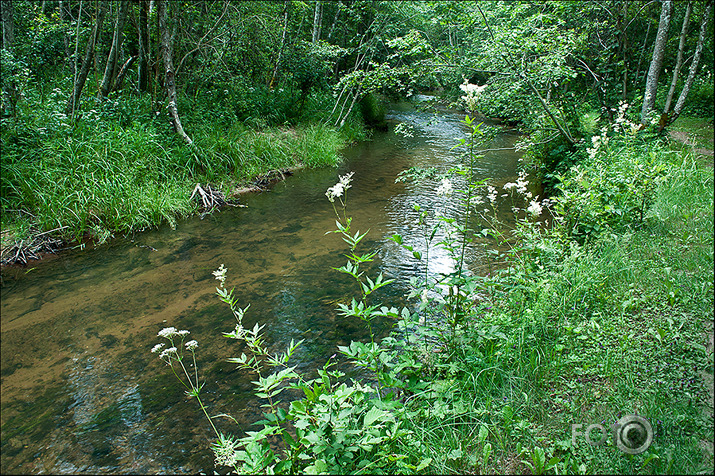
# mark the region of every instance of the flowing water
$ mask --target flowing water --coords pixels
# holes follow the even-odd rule
[[[388,239],[395,233],[403,234],[405,243],[425,252],[413,205],[449,216],[457,211],[448,199],[435,194],[435,182],[394,183],[399,173],[412,166],[435,166],[442,170],[459,163],[459,154],[451,149],[465,133],[460,114],[448,111],[434,112],[405,103],[393,105],[388,116],[391,132],[400,121],[412,127],[413,138],[392,133],[376,133],[373,140],[344,150],[345,161],[338,169],[300,170],[267,192],[243,196],[247,208],[227,208],[202,218],[185,219],[173,231],[168,226],[112,241],[92,249],[67,251],[26,268],[4,269],[1,306],[1,472],[5,474],[50,473],[213,473],[214,469],[211,450],[212,430],[194,400],[188,399],[178,381],[150,349],[160,341],[156,332],[168,326],[189,330],[198,343],[198,364],[205,386],[202,395],[210,414],[230,413],[237,420],[217,419],[219,430],[239,434],[260,417],[260,402],[253,398],[251,377],[225,360],[240,354],[239,343],[221,336],[236,325],[229,309],[214,296],[217,282],[211,272],[223,264],[228,268],[226,287],[233,287],[241,305],[251,304],[244,325],[266,324],[264,332],[271,349],[284,349],[291,339],[304,341],[293,359],[305,372],[323,365],[339,345],[368,337],[362,322],[336,317],[336,304],[357,294],[355,283],[330,268],[345,265],[345,244],[337,234],[324,234],[335,227],[335,213],[324,192],[341,175],[354,170],[353,186],[348,193],[348,215],[353,216],[353,230],[369,231],[362,251],[379,250],[371,273],[397,279],[379,297],[385,304],[400,306],[410,278],[424,272],[410,254]],[[490,152],[477,163],[477,174],[496,186],[515,179],[518,154],[512,151]],[[430,252],[430,273],[449,272],[452,265],[446,254],[434,248]],[[486,272],[487,258],[482,248],[473,247],[466,258],[472,273]],[[499,148],[513,147],[518,135],[505,130],[489,146]],[[499,217],[508,222],[510,205],[503,199]],[[383,336],[390,328],[382,323]]]

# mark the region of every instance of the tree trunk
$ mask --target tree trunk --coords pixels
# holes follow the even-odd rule
[[[114,85],[112,91],[116,91],[121,90],[124,78],[127,72],[133,63],[138,59],[138,55],[130,57],[119,70],[116,80],[114,81]]]
[[[683,63],[683,54],[690,17],[692,9],[692,2],[689,0],[687,7],[682,27],[679,44],[675,68],[674,67],[672,80],[664,108],[664,114],[669,114],[672,100],[677,83],[679,73]]]
[[[690,65],[688,76],[674,108],[672,116],[666,121],[660,121],[671,125],[680,115],[684,106],[686,99],[695,77],[700,59],[702,55],[703,47],[704,42],[713,8],[713,1],[710,0],[707,5],[706,9],[701,22],[700,32],[696,49],[693,59]]]
[[[139,91],[148,91],[148,84],[150,80],[150,72],[149,65],[150,59],[148,18],[149,0],[140,0],[140,8],[139,23],[138,27],[139,41]]]
[[[108,0],[102,0],[99,9],[93,30],[88,40],[85,55],[79,75],[75,81],[72,94],[68,101],[67,105],[65,109],[65,114],[74,118],[74,114],[76,107],[79,102],[83,88],[90,70],[94,62],[95,46],[101,32],[102,24],[108,8]]]
[[[337,23],[338,18],[341,11],[341,1],[339,0],[335,3],[336,6],[336,10],[334,18],[327,36],[327,41],[330,42],[335,27]]]
[[[13,6],[11,0],[2,0],[0,5],[2,22],[2,48],[13,54],[14,38]],[[4,113],[11,116],[15,115],[16,106],[18,97],[17,85],[11,80],[2,80],[2,87],[3,105]]]
[[[168,4],[167,0],[156,0],[160,34],[160,55],[163,60],[165,75],[164,86],[168,101],[167,107],[171,118],[172,124],[175,130],[188,145],[192,145],[193,141],[185,132],[178,112],[177,103],[177,96],[175,82],[175,76],[173,62],[173,43],[175,34],[175,30],[170,32],[168,26]]]
[[[321,0],[316,0],[314,18],[312,37],[312,42],[313,44],[317,43],[320,38],[322,21],[322,5]]]
[[[273,88],[277,74],[281,58],[284,48],[287,31],[288,19],[288,0],[284,0],[283,19],[283,26],[280,47],[276,59],[273,71],[268,86],[269,90]]]
[[[113,85],[118,72],[117,64],[123,38],[123,32],[128,10],[129,0],[121,0],[116,20],[112,44],[108,56],[104,74],[99,91],[99,95],[103,98],[106,98],[110,91],[114,90]]]
[[[658,83],[658,79],[662,66],[663,58],[668,35],[668,31],[673,10],[673,0],[663,0],[659,24],[654,46],[652,59],[650,65],[646,81],[642,111],[641,112],[641,124],[645,125],[648,114],[654,109]]]
[[[76,67],[76,57],[73,58],[71,53],[68,34],[63,34],[63,42],[65,51],[65,55],[68,60],[70,68],[70,75],[74,78]],[[67,13],[63,0],[59,0],[58,10],[59,14],[60,22],[64,27],[65,21],[65,17]],[[80,1],[80,7],[82,2]],[[78,23],[79,25],[79,18]],[[81,7],[80,10],[81,13]]]

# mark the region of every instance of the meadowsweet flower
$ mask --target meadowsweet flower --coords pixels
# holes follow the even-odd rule
[[[527,212],[536,217],[540,215],[542,211],[542,207],[538,201],[537,200],[533,200],[527,209]]]
[[[472,205],[478,205],[484,203],[484,197],[478,195],[473,197],[472,197],[470,201]]]
[[[160,337],[170,338],[176,335],[178,335],[178,333],[175,327],[169,327],[162,329],[157,335]]]
[[[195,340],[191,340],[187,342],[186,341],[185,345],[188,350],[193,351],[194,349],[198,347],[198,342]]]
[[[212,273],[215,277],[215,279],[219,280],[221,283],[221,287],[224,287],[226,276],[227,269],[224,266],[224,264],[221,264],[218,270],[212,272]]]
[[[474,84],[470,84],[467,79],[465,82],[458,87],[467,94],[461,98],[465,103],[468,109],[472,110],[476,110],[479,98],[487,87],[486,85],[481,86]]]
[[[339,182],[333,186],[328,188],[325,194],[330,202],[334,202],[335,198],[341,197],[345,191],[351,187],[350,183],[351,183],[354,172],[351,172],[347,174],[339,177]]]
[[[505,190],[510,190],[517,187],[517,185],[516,183],[508,182],[504,184],[502,188]]]
[[[156,344],[151,350],[152,353],[156,353],[157,352],[163,348],[165,344],[163,343],[158,343],[160,344]]]
[[[177,332],[178,335],[183,336],[187,335],[191,332],[187,330],[181,330]]]
[[[452,195],[453,190],[452,185],[449,179],[448,178],[444,178],[441,183],[436,192],[438,195],[448,197]]]
[[[492,204],[493,205],[495,204],[497,196],[497,192],[494,186],[489,185],[487,186],[488,192],[487,197]]]

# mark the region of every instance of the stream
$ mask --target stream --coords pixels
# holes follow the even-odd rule
[[[359,294],[354,282],[331,268],[345,265],[347,247],[338,234],[325,234],[335,228],[335,213],[324,192],[343,174],[354,171],[352,187],[348,192],[347,211],[354,231],[369,231],[361,249],[379,251],[369,273],[372,278],[380,272],[396,281],[382,289],[378,299],[390,306],[403,306],[410,278],[425,273],[412,254],[388,239],[397,232],[418,251],[426,251],[413,206],[450,216],[458,212],[448,199],[435,193],[437,182],[395,183],[398,174],[411,166],[434,167],[444,170],[459,163],[459,153],[452,148],[467,130],[460,122],[465,114],[414,105],[428,103],[421,95],[413,101],[391,105],[388,114],[389,132],[376,132],[371,140],[343,150],[345,161],[337,168],[298,171],[266,192],[246,194],[240,199],[247,208],[225,208],[210,215],[183,220],[172,230],[168,225],[114,240],[92,249],[66,251],[23,268],[9,267],[2,271],[0,374],[1,430],[0,442],[1,474],[140,473],[212,474],[216,470],[209,445],[215,437],[204,415],[165,365],[149,350],[161,340],[156,332],[170,326],[191,331],[190,338],[198,341],[197,360],[203,387],[202,398],[210,414],[231,414],[236,420],[216,419],[219,430],[239,435],[260,417],[260,406],[252,392],[251,376],[225,360],[240,355],[239,342],[221,336],[236,326],[230,310],[214,294],[218,283],[211,273],[223,263],[228,270],[226,288],[233,288],[242,308],[250,303],[243,325],[265,324],[264,335],[270,348],[283,351],[292,339],[304,341],[293,358],[299,370],[308,372],[323,365],[343,344],[370,338],[362,322],[337,317],[336,304]],[[488,178],[495,188],[515,179],[520,152],[504,150],[488,153],[477,162],[477,178]],[[482,247],[469,248],[466,261],[472,273],[485,273],[488,259]],[[453,263],[443,251],[431,249],[429,273],[449,272]],[[519,135],[505,129],[488,147],[512,148]],[[497,212],[502,222],[513,222],[509,199],[503,197]],[[411,127],[412,138],[393,132],[399,122]],[[391,323],[381,322],[379,332],[385,336]]]

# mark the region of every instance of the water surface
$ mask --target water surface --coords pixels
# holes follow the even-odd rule
[[[202,394],[211,414],[229,413],[238,420],[239,426],[226,419],[218,420],[219,429],[238,434],[260,416],[259,403],[252,396],[251,377],[225,360],[241,354],[239,344],[220,335],[233,329],[235,322],[229,310],[214,294],[217,283],[211,273],[223,263],[228,270],[227,287],[233,287],[242,306],[251,304],[244,324],[266,323],[265,336],[271,348],[283,349],[291,339],[305,340],[294,359],[305,372],[323,365],[339,345],[368,337],[362,322],[336,317],[335,306],[358,293],[349,278],[330,268],[344,265],[346,246],[337,234],[324,234],[335,227],[335,214],[324,193],[343,174],[354,171],[353,187],[348,191],[348,214],[353,217],[353,229],[370,230],[362,250],[379,250],[372,271],[397,280],[379,296],[388,305],[400,305],[411,277],[425,272],[409,253],[387,239],[395,233],[403,234],[405,242],[424,252],[424,241],[416,223],[415,203],[432,212],[450,215],[458,212],[449,199],[435,195],[435,182],[394,183],[399,173],[412,166],[435,166],[444,170],[459,163],[459,154],[451,149],[465,132],[458,113],[421,111],[406,103],[393,106],[388,117],[391,131],[344,151],[345,161],[338,169],[301,170],[267,192],[243,196],[247,208],[227,208],[211,215],[183,220],[174,231],[168,226],[122,238],[90,250],[72,250],[22,269],[4,269],[1,306],[1,470],[2,474],[50,473],[212,473],[215,469],[209,445],[213,435],[208,422],[165,365],[150,351],[163,327],[187,328],[199,343],[199,369],[206,384]],[[496,186],[515,179],[518,154],[512,151],[490,152],[477,163],[477,174]],[[430,250],[430,273],[448,272],[453,265],[444,252]],[[471,272],[484,273],[488,262],[481,246],[467,252]],[[489,146],[495,148],[511,147],[517,135],[505,130]],[[413,138],[394,134],[393,125],[402,122],[412,127]],[[510,203],[503,199],[499,217],[508,222]]]

